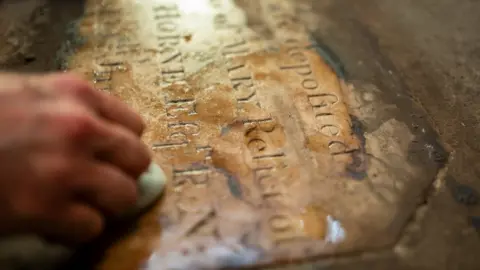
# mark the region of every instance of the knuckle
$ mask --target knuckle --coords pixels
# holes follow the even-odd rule
[[[97,126],[97,120],[94,115],[78,103],[70,101],[61,100],[50,110],[46,110],[40,113],[37,117],[38,121],[43,123],[44,127],[49,129],[48,132],[51,132],[56,136],[67,141],[87,135],[94,131]]]
[[[95,120],[91,116],[87,114],[83,114],[79,113],[80,114],[75,114],[70,116],[66,123],[63,126],[68,137],[75,138],[80,138],[85,136],[89,134],[94,130],[95,124]]]
[[[134,207],[137,201],[137,196],[138,196],[136,188],[133,179],[128,179],[129,183],[124,185],[126,186],[124,188],[123,186],[122,196],[115,202],[110,205],[110,211],[115,215],[120,215],[124,213]]]
[[[104,224],[103,217],[98,213],[91,209],[85,207],[81,207],[71,211],[66,216],[65,224],[73,225],[74,227],[78,228],[78,232],[74,232],[74,241],[79,242],[84,242],[89,241],[95,238],[101,234],[104,228]]]
[[[130,149],[134,149],[134,148],[137,143],[139,139],[135,137],[132,133],[122,127],[121,127],[116,126],[114,132],[116,136],[111,137],[112,142],[112,146],[116,148],[118,150],[122,148],[118,148],[124,146]]]
[[[59,154],[59,155],[51,157],[45,157],[43,161],[37,162],[36,167],[36,173],[43,187],[51,187],[53,190],[62,191],[69,188],[67,185],[70,181],[75,172],[76,167],[75,163],[72,158],[63,154]],[[64,194],[51,194],[59,197],[66,196],[65,192]]]
[[[85,82],[81,81],[83,82],[76,82],[76,83],[71,85],[71,91],[74,95],[84,97],[92,97],[94,96],[94,92],[95,90],[90,85]]]
[[[57,74],[53,75],[50,79],[52,83],[57,90],[68,92],[78,93],[82,93],[91,91],[91,87],[89,83],[79,76],[75,74],[67,73],[69,74]]]
[[[54,166],[52,166],[51,172],[52,178],[56,179],[58,181],[65,182],[65,180],[70,179],[74,171],[74,168],[73,163],[71,159],[64,157],[66,158],[59,159]]]

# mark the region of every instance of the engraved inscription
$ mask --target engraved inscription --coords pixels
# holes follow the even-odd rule
[[[247,41],[242,35],[237,35],[239,36],[236,36],[226,44],[223,47],[223,48],[222,52],[225,57],[231,57],[244,55],[250,52],[250,48]]]
[[[269,219],[269,224],[274,234],[275,243],[278,245],[283,244],[286,242],[301,238],[306,236],[298,231],[298,226],[294,223],[299,221],[286,214],[278,213],[273,215]]]
[[[179,211],[183,213],[198,213],[205,209],[205,205],[201,203],[204,200],[211,176],[210,159],[211,161],[211,148],[207,146],[208,147],[197,147],[197,153],[200,153],[200,161],[187,165],[184,164],[180,165],[173,165],[173,175],[172,184],[174,192],[177,197],[176,206]]]
[[[179,52],[172,52],[170,55],[169,53],[165,59],[161,62],[162,66],[161,74],[162,80],[162,85],[168,85],[177,82],[185,82],[185,70],[184,70],[182,54]]]
[[[160,66],[161,64],[161,70],[160,75],[161,79],[159,84],[163,87],[175,83],[185,83],[185,68],[183,62],[183,55],[178,46],[182,39],[182,37],[178,29],[178,25],[181,15],[177,5],[173,4],[165,5],[158,5],[153,8],[154,14],[154,19],[156,23],[156,32],[157,48],[161,55]]]
[[[167,116],[172,117],[179,117],[183,115],[195,115],[197,114],[196,109],[196,100],[194,99],[176,99],[168,100],[167,98],[166,104],[166,108]]]
[[[148,269],[190,269],[195,268],[226,269],[305,257],[354,250],[367,246],[378,248],[394,242],[383,241],[382,231],[398,236],[398,226],[409,213],[398,215],[389,210],[402,211],[403,205],[394,205],[417,188],[409,188],[407,180],[427,183],[423,178],[433,179],[432,174],[422,174],[422,179],[414,178],[416,167],[404,161],[410,149],[409,141],[403,138],[409,131],[394,129],[398,124],[386,125],[374,135],[353,131],[350,114],[363,121],[370,112],[359,112],[363,106],[349,106],[357,90],[339,79],[310,44],[311,36],[295,13],[296,1],[278,0],[252,1],[228,1],[220,0],[178,1],[162,0],[126,1],[105,0],[86,2],[90,17],[82,23],[81,33],[86,35],[87,44],[76,52],[69,66],[91,76],[96,87],[123,99],[144,118],[147,128],[141,139],[152,148],[153,158],[164,170],[169,180],[163,198],[139,220],[138,227],[106,252],[104,269],[139,269],[150,254],[158,259]],[[397,179],[396,170],[402,164],[402,180]],[[390,138],[400,137],[379,142],[378,138],[386,135]],[[118,258],[128,253],[134,255],[123,257],[120,268]],[[384,200],[375,199],[381,192]]]
[[[299,47],[298,42],[292,39],[286,41],[287,47],[287,53],[290,58],[289,64],[280,64],[280,70],[298,75],[301,79],[300,85],[305,94],[305,100],[308,105],[310,113],[302,115],[310,120],[305,120],[305,123],[309,123],[311,118],[317,127],[316,131],[327,139],[323,141],[324,146],[329,152],[332,155],[346,154],[356,150],[356,145],[350,146],[348,141],[352,141],[352,137],[350,128],[351,124],[344,104],[340,102],[339,93],[330,92],[319,84],[318,79],[315,75],[311,64],[303,49]]]
[[[289,213],[290,203],[291,199],[288,194],[286,184],[284,179],[285,171],[288,167],[286,158],[287,156],[283,149],[284,143],[281,141],[274,141],[284,135],[283,130],[279,130],[277,121],[272,118],[252,120],[245,121],[245,140],[255,167],[253,168],[255,184],[257,184],[266,208],[273,213],[278,213],[278,215],[273,217],[267,217],[266,223],[272,234],[273,242],[278,245],[304,236],[300,231],[296,230],[294,226],[290,226],[289,222],[294,219]],[[281,225],[286,223],[288,225]]]
[[[244,62],[229,62],[227,66],[228,75],[231,82],[232,86],[235,91],[236,100],[240,103],[250,102],[249,103],[253,102],[257,105],[259,104],[255,102],[256,92],[252,75],[250,71],[246,66]]]
[[[125,63],[116,61],[110,62],[103,60],[97,65],[93,72],[92,80],[98,90],[106,91],[110,91],[112,87],[112,77],[114,72],[125,72],[127,69]]]

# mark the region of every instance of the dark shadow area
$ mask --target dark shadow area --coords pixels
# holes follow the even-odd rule
[[[60,55],[64,51],[65,43],[72,34],[72,27],[74,27],[76,20],[82,16],[84,9],[84,0],[78,0],[65,1],[59,0],[49,0],[47,4],[37,6],[29,18],[17,18],[32,28],[28,31],[32,35],[28,37],[28,41],[21,40],[18,42],[28,42],[28,48],[19,53],[12,54],[8,60],[2,65],[0,65],[0,69],[19,72],[42,72],[55,71],[61,69],[61,65],[64,55]],[[12,19],[16,19],[14,15]]]
[[[117,242],[136,230],[138,224],[137,222],[143,212],[144,213],[152,208],[146,209],[140,213],[123,220],[112,220],[107,223],[107,227],[105,229],[105,233],[95,240],[78,248],[69,260],[57,268],[57,270],[83,270],[94,269],[104,259],[105,251]]]

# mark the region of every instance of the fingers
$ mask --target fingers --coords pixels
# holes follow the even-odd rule
[[[94,113],[87,118],[82,114],[75,121],[70,120],[66,125],[73,127],[73,131],[80,135],[90,135],[94,141],[86,141],[92,144],[89,148],[102,160],[113,164],[120,167],[132,176],[138,176],[148,167],[150,160],[148,150],[139,138],[144,128],[144,124],[140,116],[131,110],[122,102],[114,97],[96,90],[87,82],[79,77],[71,74],[55,74],[47,76],[34,76],[29,79],[29,85],[41,88],[45,91],[58,91],[68,96],[74,97],[74,104],[78,99],[88,109],[92,110]],[[98,118],[94,114],[102,116]]]
[[[42,222],[37,223],[36,227],[37,227],[36,231],[50,240],[67,244],[75,244],[87,242],[92,240],[101,234],[104,228],[104,219],[102,213],[84,203],[79,202],[69,204],[50,215],[50,219],[43,220]]]
[[[92,163],[81,167],[82,171],[77,174],[74,178],[69,181],[69,188],[74,194],[76,198],[98,209],[107,216],[119,216],[134,207],[137,200],[137,195],[136,180],[109,164],[97,163]]]
[[[149,150],[145,144],[132,131],[114,123],[109,122],[95,116],[87,109],[72,102],[66,102],[52,101],[52,103],[45,104],[43,120],[38,122],[47,125],[54,125],[53,130],[60,130],[59,135],[65,139],[60,138],[58,143],[70,143],[73,153],[78,154],[83,153],[101,160],[117,167],[132,177],[136,178],[148,168],[151,159]]]
[[[44,87],[44,88],[62,92],[77,98],[84,102],[87,106],[91,108],[99,115],[110,121],[123,126],[139,136],[141,135],[144,129],[144,123],[140,116],[129,108],[126,104],[113,96],[97,90],[85,80],[73,74],[55,74],[44,77],[36,77],[32,80],[36,81],[31,85],[39,85]]]
[[[136,179],[150,164],[150,153],[139,137],[143,130],[143,123],[140,117],[121,102],[110,96],[95,90],[86,82],[69,74],[45,76],[28,76],[18,78],[15,87],[7,91],[21,95],[13,109],[24,112],[14,119],[22,121],[19,129],[22,133],[19,142],[26,147],[13,158],[26,159],[26,170],[17,170],[18,177],[13,177],[12,188],[5,193],[12,193],[7,209],[13,219],[18,219],[21,228],[27,227],[54,239],[65,239],[72,242],[87,241],[100,234],[104,226],[104,216],[121,214],[135,205],[137,197]],[[21,202],[15,206],[10,206],[10,202]]]
[[[131,132],[115,124],[105,124],[100,127],[99,136],[96,137],[96,142],[92,143],[97,156],[100,160],[108,162],[122,168],[127,173],[135,178],[139,177],[149,166],[151,159],[149,150],[143,142]]]
[[[82,170],[68,181],[67,192],[72,193],[70,205],[67,203],[65,207],[61,206],[46,216],[51,218],[44,219],[36,226],[36,231],[51,241],[66,244],[75,244],[87,242],[92,240],[101,234],[105,225],[105,221],[104,217],[113,216],[119,216],[125,213],[135,206],[137,199],[137,190],[135,180],[109,164],[93,163],[87,164],[79,164],[78,168]]]

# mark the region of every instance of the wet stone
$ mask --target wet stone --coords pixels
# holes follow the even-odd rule
[[[262,1],[254,7],[244,7],[228,0],[163,0],[125,1],[87,1],[86,13],[77,26],[78,38],[84,41],[66,59],[68,69],[82,74],[100,89],[122,99],[142,115],[148,127],[142,139],[153,149],[155,161],[166,171],[169,182],[164,198],[138,221],[136,229],[109,246],[96,269],[182,269],[215,268],[272,264],[290,260],[376,248],[390,248],[417,207],[413,199],[423,196],[437,174],[438,164],[436,137],[419,135],[416,130],[431,130],[424,122],[418,121],[419,129],[409,129],[413,124],[399,121],[375,92],[360,91],[337,75],[313,42],[307,30],[295,16],[294,1]],[[255,26],[249,26],[252,14],[256,15]],[[388,119],[374,125],[372,119]],[[415,152],[410,151],[412,143],[416,145]]]

